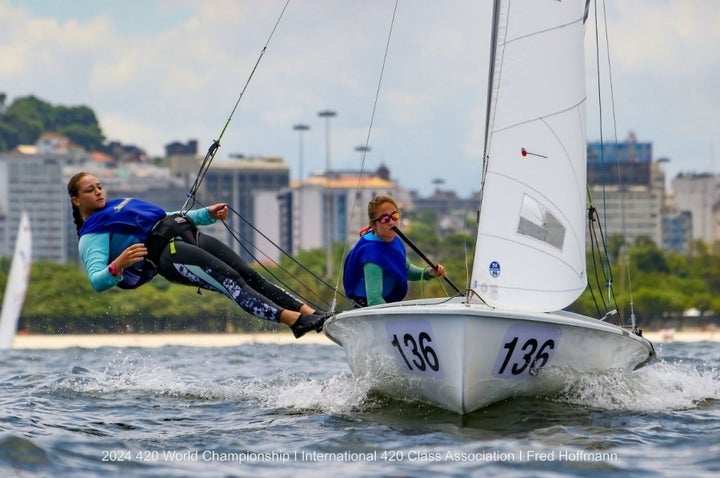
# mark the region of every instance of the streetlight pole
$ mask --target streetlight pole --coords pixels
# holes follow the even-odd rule
[[[358,146],[357,146],[353,149],[356,149],[354,150],[361,153],[361,156],[365,154],[364,153],[368,152],[372,149],[368,146],[362,145]]]
[[[359,145],[354,148],[354,150],[360,153],[361,157],[361,165],[364,165],[364,161],[366,154],[372,149],[368,146],[366,145]],[[362,176],[362,171],[365,169],[361,167],[361,174]]]
[[[304,155],[303,156],[304,150],[303,133],[311,129],[308,125],[300,123],[293,125],[293,130],[298,131],[299,140],[298,149],[299,162],[298,185],[298,202],[297,207],[298,229],[298,245],[293,252],[299,252],[303,245],[302,236],[303,225],[302,218],[303,212],[302,208],[303,196],[303,189],[304,173],[303,169]]]
[[[330,279],[333,275],[333,263],[332,242],[333,222],[334,215],[332,209],[332,201],[331,190],[329,186],[331,166],[330,163],[330,118],[335,117],[337,112],[327,109],[318,112],[318,116],[325,119],[326,153],[325,191],[326,229],[326,277]]]
[[[302,182],[303,180],[303,148],[304,144],[303,139],[303,133],[311,128],[305,124],[296,124],[293,126],[293,130],[298,131],[299,135],[298,156],[299,154],[299,181]]]

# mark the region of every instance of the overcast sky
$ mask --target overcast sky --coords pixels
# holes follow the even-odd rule
[[[303,176],[326,169],[326,123],[316,113],[329,108],[338,114],[330,122],[330,157],[332,169],[360,169],[362,154],[354,149],[370,140],[364,170],[373,170],[384,163],[401,186],[429,194],[437,177],[463,197],[478,190],[482,152],[491,2],[475,0],[401,0],[396,14],[374,119],[372,114],[395,4],[394,0],[291,0],[222,139],[217,161],[233,153],[282,157],[290,164],[293,179],[299,177],[299,135],[292,126],[303,122],[312,128],[304,134]],[[152,155],[163,155],[166,143],[198,139],[202,155],[221,132],[287,0],[0,0],[0,88],[11,100],[32,94],[54,105],[87,106],[95,111],[107,139],[139,146]],[[666,170],[672,176],[681,171],[717,172],[720,168],[718,133],[720,105],[720,0],[606,0],[617,127],[604,121],[606,140],[623,139],[633,130],[640,142],[652,142],[655,158],[670,157]],[[588,77],[588,139],[600,139],[596,110],[595,77]],[[588,56],[588,72],[593,72],[594,58]],[[588,31],[588,46],[595,37]],[[606,104],[606,119],[613,116]]]

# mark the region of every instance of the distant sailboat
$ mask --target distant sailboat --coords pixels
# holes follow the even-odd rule
[[[10,270],[0,313],[0,349],[8,349],[12,347],[17,328],[18,321],[22,308],[29,281],[31,263],[32,239],[29,219],[27,213],[23,211],[21,218],[17,236]]]

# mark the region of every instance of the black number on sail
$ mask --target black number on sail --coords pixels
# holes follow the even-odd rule
[[[399,352],[409,370],[425,371],[428,367],[433,371],[438,372],[440,367],[439,360],[435,351],[429,343],[433,341],[429,334],[425,332],[421,332],[416,339],[412,334],[408,333],[404,334],[401,342],[398,338],[397,334],[393,334],[393,339],[391,343]],[[406,352],[411,355],[412,360],[408,360]]]

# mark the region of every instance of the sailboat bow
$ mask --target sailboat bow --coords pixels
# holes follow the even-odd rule
[[[565,311],[542,313],[513,312],[492,308],[478,301],[469,303],[463,296],[448,299],[427,299],[375,306],[344,312],[328,320],[325,325],[326,336],[345,348],[352,374],[370,382],[371,387],[397,398],[422,401],[462,414],[469,413],[498,401],[517,396],[543,396],[556,393],[580,375],[609,371],[627,373],[644,365],[656,355],[651,342],[627,330],[595,319]]]

